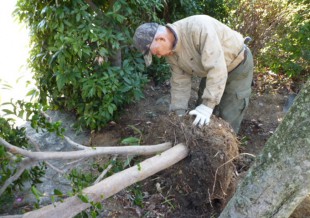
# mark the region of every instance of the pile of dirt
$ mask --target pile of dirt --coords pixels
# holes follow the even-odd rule
[[[124,200],[129,193],[124,192],[118,194],[118,198],[123,200],[113,200],[114,206],[118,202],[125,208],[133,208],[140,211],[139,214],[147,214],[147,217],[210,217],[220,212],[234,192],[237,183],[235,173],[240,167],[240,160],[234,159],[239,153],[239,143],[235,134],[227,122],[219,118],[212,116],[209,126],[203,128],[193,127],[192,124],[194,117],[187,115],[183,117],[178,117],[173,113],[169,113],[169,86],[163,86],[157,87],[148,86],[145,90],[145,98],[137,104],[133,104],[126,108],[126,113],[117,120],[93,135],[90,145],[94,146],[119,145],[121,140],[129,136],[134,137],[141,138],[141,145],[152,145],[170,141],[175,145],[179,143],[185,143],[190,149],[190,153],[188,157],[175,165],[145,180],[139,184],[144,194],[143,201],[143,208],[137,208],[129,201]],[[127,210],[114,209],[125,218],[128,214]],[[142,161],[144,157],[138,157],[133,161],[137,162]],[[190,105],[193,106],[196,98],[191,98]]]
[[[186,144],[190,149],[190,153],[187,158],[171,167],[156,175],[154,180],[150,179],[144,188],[148,191],[152,189],[157,192],[159,188],[161,193],[169,193],[173,198],[173,202],[178,208],[170,213],[168,217],[188,217],[191,215],[210,215],[213,205],[216,205],[217,210],[223,208],[234,192],[236,187],[235,172],[236,168],[234,162],[239,153],[238,144],[238,140],[229,125],[223,120],[213,116],[209,125],[202,128],[192,126],[193,117],[187,115],[183,117],[178,117],[172,113],[170,114],[161,116],[152,124],[144,135],[143,140],[144,144],[154,144],[168,141],[175,144],[182,143]],[[153,189],[157,186],[157,190]]]

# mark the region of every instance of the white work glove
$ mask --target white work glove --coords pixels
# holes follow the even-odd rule
[[[193,110],[188,113],[191,115],[195,115],[196,117],[193,123],[194,126],[199,125],[199,127],[201,127],[209,124],[211,115],[212,115],[213,109],[210,108],[202,104],[198,106]]]

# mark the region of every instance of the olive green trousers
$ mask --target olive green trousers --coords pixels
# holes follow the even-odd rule
[[[253,57],[250,49],[246,47],[246,53],[244,61],[239,64],[235,69],[228,73],[228,78],[226,84],[225,90],[220,102],[214,109],[213,114],[223,119],[229,123],[236,133],[239,133],[240,126],[249,103],[249,99],[251,94],[251,88],[253,77]],[[196,105],[202,104],[202,97],[206,84],[206,78],[202,78],[200,82],[198,93],[198,99]]]

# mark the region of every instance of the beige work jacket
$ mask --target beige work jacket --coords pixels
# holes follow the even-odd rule
[[[178,21],[172,24],[165,25],[175,34],[176,39],[176,43],[173,50],[173,55],[165,57],[170,65],[172,74],[171,81],[171,101],[170,110],[187,109],[191,90],[191,79],[193,75],[207,78],[206,83],[206,87],[202,96],[204,104],[213,109],[220,101],[224,91],[229,72],[242,62],[244,49],[244,40],[242,35],[208,15],[196,15]]]

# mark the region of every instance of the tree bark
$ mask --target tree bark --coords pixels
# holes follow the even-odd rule
[[[280,218],[289,217],[295,209],[310,192],[310,111],[310,79],[308,79],[301,92],[297,97],[293,105],[286,116],[273,135],[267,142],[262,152],[258,157],[234,195],[219,217],[223,218],[236,217],[240,218],[245,217],[278,217]]]
[[[121,190],[154,174],[173,165],[183,159],[188,155],[188,149],[184,144],[179,144],[162,153],[151,158],[147,159],[139,164],[123,171],[113,175],[102,181],[94,185],[83,190],[83,194],[88,197],[90,202],[99,202],[117,193]],[[90,203],[84,203],[76,196],[74,196],[69,198],[65,199],[63,203],[58,202],[53,205],[49,205],[37,210],[29,212],[25,214],[20,216],[24,218],[42,218],[40,217],[49,218],[67,218],[72,217],[76,215],[91,206]],[[19,217],[18,215],[13,217]]]

